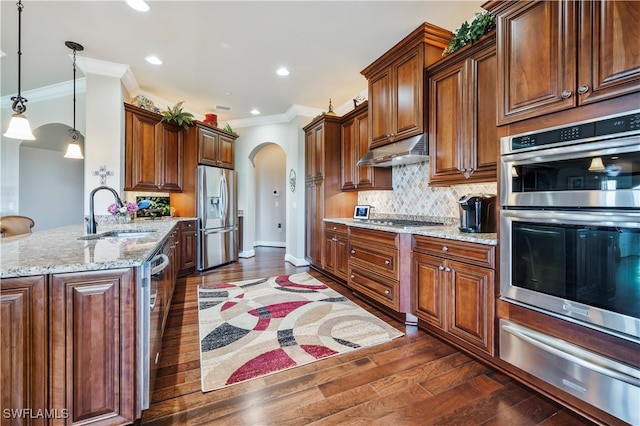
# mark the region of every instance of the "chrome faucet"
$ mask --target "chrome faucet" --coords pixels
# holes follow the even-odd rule
[[[89,198],[90,198],[89,210],[89,215],[87,227],[87,234],[95,234],[96,230],[97,224],[95,220],[94,207],[94,194],[100,190],[108,190],[114,195],[117,206],[122,208],[123,204],[117,192],[113,188],[105,186],[99,186],[91,191]]]

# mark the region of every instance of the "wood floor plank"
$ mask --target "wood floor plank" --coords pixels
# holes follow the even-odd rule
[[[284,249],[257,247],[255,257],[201,273],[195,273],[178,280],[167,320],[158,372],[151,407],[143,412],[141,425],[181,425],[208,424],[237,426],[260,425],[369,425],[399,426],[471,423],[493,425],[522,423],[543,426],[594,426],[590,422],[512,380],[508,376],[488,368],[439,339],[414,326],[408,326],[354,296],[350,290],[306,267],[298,268],[284,261]],[[298,273],[305,271],[402,332],[404,336],[384,344],[362,349],[203,394],[200,387],[200,372],[197,293],[198,286]]]

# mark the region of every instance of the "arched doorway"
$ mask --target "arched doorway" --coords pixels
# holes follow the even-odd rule
[[[24,141],[20,144],[19,155],[19,211],[21,215],[28,216],[35,220],[34,232],[72,224],[83,224],[84,210],[84,160],[64,158],[69,139],[69,126],[58,123],[50,123],[37,128],[33,131],[36,141]],[[81,136],[80,145],[84,152],[84,140]]]
[[[255,167],[255,239],[254,246],[286,247],[286,155],[282,148],[274,143],[267,143],[262,145],[255,152],[253,159]]]

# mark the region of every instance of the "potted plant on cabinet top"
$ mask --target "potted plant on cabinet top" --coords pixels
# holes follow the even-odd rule
[[[167,110],[161,112],[163,122],[174,122],[180,126],[186,129],[193,123],[194,117],[190,112],[183,111],[182,105],[185,101],[182,101],[169,108],[169,106]]]

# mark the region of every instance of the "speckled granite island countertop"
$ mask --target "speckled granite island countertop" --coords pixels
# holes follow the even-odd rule
[[[97,228],[98,235],[111,230],[156,230],[148,236],[122,238],[116,237],[82,240],[77,238],[86,236],[86,225],[77,224],[13,237],[0,238],[0,278],[4,278],[72,272],[113,269],[127,267],[141,266],[181,220],[191,220],[195,218],[174,218],[161,220],[137,220],[127,224],[99,224]]]
[[[342,224],[357,227],[399,233],[404,233],[428,236],[475,243],[491,245],[498,245],[497,233],[469,233],[461,232],[457,226],[449,226],[445,225],[441,226],[409,227],[404,228],[402,227],[368,223],[355,221],[350,218],[324,218],[325,222]]]

